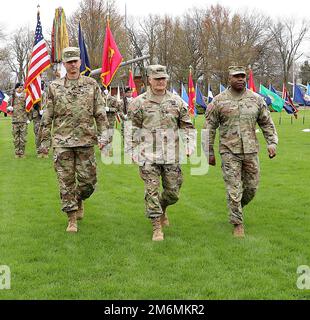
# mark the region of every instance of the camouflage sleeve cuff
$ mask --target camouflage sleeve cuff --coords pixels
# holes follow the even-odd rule
[[[97,136],[98,145],[99,144],[107,145],[109,140],[107,136],[108,135],[103,134],[99,136]]]
[[[272,147],[277,148],[277,144],[273,143],[272,144],[268,144],[268,147]]]

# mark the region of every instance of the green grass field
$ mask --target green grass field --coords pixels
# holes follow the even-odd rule
[[[233,227],[229,224],[219,154],[217,158],[217,166],[203,176],[190,176],[190,165],[183,165],[184,181],[179,202],[168,209],[171,226],[165,230],[165,241],[158,243],[151,242],[151,225],[144,215],[144,190],[136,165],[105,165],[100,160],[98,151],[98,183],[96,192],[85,204],[86,218],[79,224],[80,230],[78,234],[67,234],[65,230],[67,223],[66,217],[61,213],[57,182],[52,163],[52,155],[47,159],[36,159],[32,124],[28,130],[27,159],[14,159],[10,119],[0,118],[0,265],[9,265],[11,272],[11,290],[0,290],[0,299],[229,299],[310,299],[310,290],[297,290],[297,266],[310,264],[310,134],[301,131],[310,127],[310,111],[301,111],[298,120],[291,121],[289,116],[283,114],[280,126],[278,113],[273,115],[279,135],[280,142],[277,157],[270,161],[268,157],[262,135],[258,133],[261,143],[261,178],[260,187],[256,197],[245,209],[245,222],[247,237],[243,240],[233,238],[231,232]],[[201,116],[196,120],[197,128],[201,128],[203,120]]]

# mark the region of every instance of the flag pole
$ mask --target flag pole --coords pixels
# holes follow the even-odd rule
[[[109,0],[107,0],[107,23],[110,28],[110,4]]]
[[[189,69],[190,76],[192,76],[192,68],[193,68],[190,64]],[[195,117],[194,115],[193,122],[194,127],[195,125]],[[194,107],[195,109],[195,106]]]

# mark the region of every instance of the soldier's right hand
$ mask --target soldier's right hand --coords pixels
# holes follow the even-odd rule
[[[39,149],[40,153],[47,155],[48,153],[48,149],[43,147],[42,147]]]
[[[214,155],[209,155],[209,165],[214,166],[216,165],[216,160]]]
[[[276,147],[273,145],[269,145],[267,149],[268,150],[269,158],[271,159],[275,157],[276,155]]]

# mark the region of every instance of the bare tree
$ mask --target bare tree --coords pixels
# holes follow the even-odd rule
[[[187,52],[187,56],[184,56],[185,60],[188,65],[186,69],[186,73],[188,74],[190,65],[193,69],[193,78],[196,79],[202,74],[200,68],[203,58],[200,49],[200,33],[199,33],[202,23],[203,18],[201,14],[197,10],[193,10],[183,16],[182,25],[184,32],[184,37],[183,44],[186,44],[187,50],[183,53]]]
[[[128,54],[132,58],[143,56],[143,55],[148,53],[147,47],[144,42],[144,37],[140,30],[136,27],[134,20],[135,19],[129,19],[129,21],[128,21],[126,16],[126,22],[125,26],[126,30],[126,37],[128,41],[127,50]],[[146,71],[144,65],[144,61],[140,61],[136,63],[138,70],[139,70],[142,77],[144,83],[146,83]]]
[[[140,33],[141,39],[145,44],[145,46],[150,56],[149,61],[150,64],[158,63],[158,58],[156,55],[156,50],[161,29],[161,19],[159,15],[149,15],[140,22],[140,27],[142,32]]]
[[[5,62],[1,61],[0,62],[0,87],[2,91],[8,91],[10,88],[11,90],[11,71],[7,64]]]
[[[84,0],[79,3],[79,8],[68,18],[67,22],[70,45],[78,45],[78,24],[81,23],[81,25],[88,50],[91,66],[94,69],[99,68],[101,64],[104,36],[108,15],[110,20],[110,27],[113,32],[113,35],[123,56],[127,56],[124,53],[126,47],[125,34],[123,23],[123,17],[118,12],[114,1],[109,1],[109,8],[107,0]]]
[[[283,74],[283,81],[287,87],[289,75],[295,61],[299,59],[303,55],[297,52],[301,44],[309,29],[309,24],[303,20],[297,31],[297,25],[295,20],[284,20],[270,25],[270,30],[273,37],[275,41],[277,51],[279,52],[281,58]]]
[[[15,73],[18,81],[22,82],[26,79],[27,69],[33,45],[34,33],[27,28],[24,27],[19,29],[14,33],[9,41],[8,47],[5,52],[5,60],[8,66],[10,67],[11,71]]]

